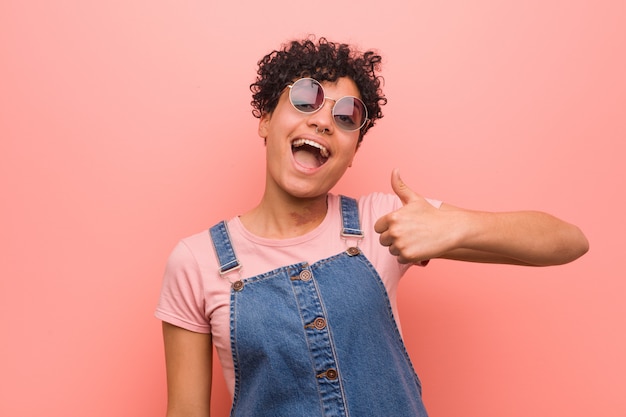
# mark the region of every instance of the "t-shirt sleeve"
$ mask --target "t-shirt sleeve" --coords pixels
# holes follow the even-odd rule
[[[159,301],[155,313],[156,317],[164,321],[191,331],[202,333],[210,333],[210,324],[205,312],[204,289],[202,275],[197,261],[185,243],[181,241],[173,250],[168,260],[165,271]]]

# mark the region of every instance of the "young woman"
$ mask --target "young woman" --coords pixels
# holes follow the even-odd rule
[[[578,228],[542,212],[489,213],[466,210],[421,197],[402,182],[397,170],[391,174],[393,194],[376,193],[355,199],[329,193],[351,164],[364,135],[382,115],[381,107],[386,101],[381,91],[378,73],[381,59],[374,51],[359,52],[344,44],[308,39],[292,42],[260,60],[257,81],[252,85],[254,113],[259,119],[258,133],[266,142],[266,187],[260,203],[251,210],[179,242],[169,259],[156,316],[163,321],[168,387],[168,417],[209,416],[213,345],[217,351],[232,398],[232,416],[310,417],[347,416],[427,416],[421,398],[421,384],[411,365],[397,324],[396,291],[399,280],[411,265],[424,265],[432,258],[527,265],[553,265],[572,261],[587,252],[588,241]]]

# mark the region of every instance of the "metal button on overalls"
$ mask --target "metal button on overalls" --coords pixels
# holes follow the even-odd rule
[[[307,270],[304,270],[300,272],[299,277],[302,281],[309,281],[312,277],[311,271]]]

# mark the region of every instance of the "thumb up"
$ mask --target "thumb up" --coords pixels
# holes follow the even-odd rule
[[[374,225],[374,229],[379,235],[380,244],[387,247],[390,253],[398,258],[399,263],[408,263],[423,264],[432,258],[441,254],[443,250],[441,246],[446,237],[437,232],[438,219],[440,215],[439,210],[432,205],[424,198],[413,190],[402,181],[398,169],[393,169],[391,176],[391,187],[402,203],[402,207],[379,218]]]
[[[395,193],[400,199],[404,205],[406,205],[413,202],[418,201],[421,197],[407,186],[402,180],[399,173],[399,171],[396,167],[392,172],[391,177],[391,184],[392,188]]]

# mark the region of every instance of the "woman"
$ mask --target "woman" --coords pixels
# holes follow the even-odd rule
[[[260,203],[249,211],[181,241],[170,255],[156,316],[163,321],[168,387],[168,417],[209,415],[213,345],[217,350],[233,401],[231,416],[427,416],[421,398],[421,385],[408,357],[397,324],[396,290],[400,278],[411,265],[424,265],[433,258],[526,265],[554,265],[572,261],[588,251],[588,241],[577,227],[540,212],[489,213],[465,210],[421,197],[402,182],[397,171],[392,172],[391,182],[395,195],[375,193],[356,200],[329,193],[351,164],[364,135],[382,115],[381,106],[385,104],[378,75],[381,57],[371,50],[363,53],[323,39],[294,41],[260,60],[257,80],[252,86],[254,115],[259,118],[258,133],[266,142],[266,187]]]

